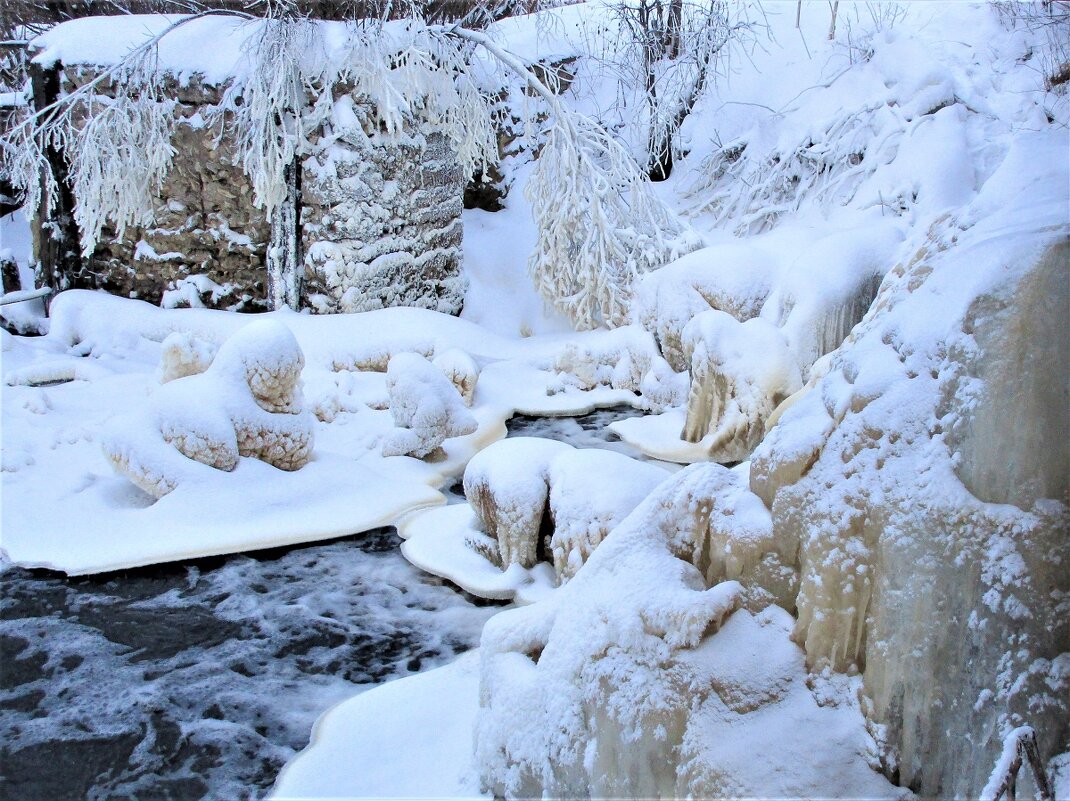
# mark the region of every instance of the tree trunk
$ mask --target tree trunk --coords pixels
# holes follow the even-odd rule
[[[70,183],[67,163],[62,152],[50,143],[44,152],[47,163],[47,173],[41,175],[42,190],[41,201],[33,222],[33,238],[35,269],[35,283],[40,287],[50,287],[54,293],[67,289],[85,286],[85,264],[79,244],[80,235],[73,214],[75,200]],[[42,109],[54,102],[59,96],[61,64],[48,68],[31,62],[28,69],[35,108]],[[54,203],[49,203],[47,188],[51,182],[57,187]]]
[[[282,203],[276,209],[272,220],[266,260],[268,282],[267,287],[269,303],[272,309],[290,308],[295,310],[299,308],[304,277],[304,264],[300,223],[301,201],[301,165],[298,157],[284,169],[283,177],[286,187],[286,195]]]

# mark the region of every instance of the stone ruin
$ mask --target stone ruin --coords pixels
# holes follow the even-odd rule
[[[299,234],[305,270],[300,306],[316,313],[355,312],[393,306],[416,306],[456,315],[461,308],[466,283],[461,275],[462,205],[466,181],[445,137],[428,126],[415,121],[399,134],[387,135],[366,123],[336,130],[329,120],[309,137],[319,148],[301,164]],[[166,306],[201,306],[239,311],[261,311],[269,308],[265,259],[271,227],[262,210],[254,207],[252,183],[235,161],[234,148],[217,125],[206,122],[227,88],[209,84],[197,76],[185,81],[166,77],[166,93],[177,99],[173,165],[158,194],[151,226],[129,226],[122,236],[105,227],[100,243],[83,263],[71,286],[93,288]],[[70,90],[95,78],[98,68],[59,63],[50,79],[56,90]],[[361,100],[350,94],[358,121]]]

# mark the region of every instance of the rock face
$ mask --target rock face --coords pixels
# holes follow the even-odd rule
[[[391,137],[365,126],[359,101],[342,94],[353,114],[337,115],[309,135],[317,151],[303,162],[301,181],[301,240],[306,272],[302,304],[319,313],[363,311],[392,306],[415,306],[457,315],[466,289],[461,274],[462,202],[465,180],[445,137],[418,123]],[[232,146],[210,120],[226,89],[194,79],[183,82],[167,78],[166,91],[177,99],[173,165],[159,192],[152,225],[129,227],[122,238],[106,228],[79,284],[168,306],[203,306],[243,311],[268,309],[265,258],[271,228],[262,211],[254,206],[252,184],[236,162]],[[84,84],[96,75],[91,69],[65,66],[62,77],[70,87]]]
[[[463,176],[443,134],[429,131],[390,139],[353,126],[346,129],[320,154],[307,159],[304,166],[303,227],[308,305],[318,312],[359,312],[394,306],[414,306],[452,314],[460,313],[466,283],[459,273],[461,260]]]
[[[789,763],[792,744],[756,745],[736,762],[746,725],[731,714],[766,715],[764,730],[790,731],[794,741],[803,730],[755,686],[739,692],[727,677],[746,674],[743,649],[718,647],[726,609],[779,615],[810,671],[800,702],[845,703],[822,683],[858,681],[858,725],[867,720],[870,743],[843,741],[844,749],[923,797],[977,798],[1001,755],[1003,737],[1022,724],[1034,727],[1044,761],[1064,751],[1070,731],[1070,469],[1070,342],[1070,229],[1066,221],[1067,154],[1062,133],[1048,132],[1018,139],[974,200],[917,235],[911,257],[888,272],[869,311],[757,447],[747,472],[700,463],[671,476],[614,529],[569,582],[546,601],[499,615],[484,628],[478,753],[484,785],[497,794],[720,797],[765,794],[803,797],[834,792],[869,798],[897,790],[867,768],[841,781],[830,762],[811,786],[778,787],[784,777],[805,775]],[[730,592],[714,616],[703,611],[702,599]],[[772,603],[795,615],[794,623],[767,607]]]
[[[771,504],[775,540],[784,548],[797,547],[800,582],[794,639],[804,647],[810,667],[862,671],[870,721],[875,722],[886,774],[925,796],[977,797],[1000,753],[1002,737],[1018,724],[1035,726],[1045,759],[1063,749],[1070,726],[1070,625],[1065,600],[1070,590],[1067,490],[1067,327],[1068,239],[1047,231],[1009,234],[986,242],[983,233],[950,228],[935,234],[913,261],[889,275],[871,313],[834,360],[831,373],[787,413],[753,457],[751,487]],[[1000,282],[976,288],[937,338],[925,339],[925,330],[903,331],[901,324],[935,314],[927,305],[950,282],[961,282],[982,248]]]

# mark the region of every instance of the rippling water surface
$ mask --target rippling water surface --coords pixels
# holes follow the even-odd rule
[[[478,644],[480,627],[496,608],[478,605],[405,563],[392,528],[330,543],[82,578],[0,566],[0,798],[21,801],[37,799],[237,799],[262,797],[285,762],[307,743],[313,721],[329,706],[369,686],[433,667]]]

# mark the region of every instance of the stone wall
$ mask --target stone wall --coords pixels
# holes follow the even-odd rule
[[[465,180],[443,136],[417,128],[391,138],[362,128],[334,130],[329,122],[313,139],[320,151],[305,160],[302,177],[301,217],[306,276],[301,305],[319,313],[362,311],[390,306],[418,306],[453,314],[460,313],[465,285],[461,276],[462,200]],[[178,100],[174,163],[160,190],[151,226],[129,226],[121,238],[106,228],[77,284],[168,306],[203,306],[241,311],[259,311],[268,308],[265,254],[271,230],[262,210],[254,207],[252,186],[236,161],[225,130],[206,121],[224,91],[195,79],[184,84],[171,80],[165,90]],[[93,77],[93,71],[67,66],[62,73],[67,86],[78,86]]]
[[[305,252],[306,294],[310,307],[319,312],[357,312],[393,306],[415,306],[457,315],[462,307],[465,285],[460,273],[462,232],[461,213],[465,179],[443,135],[430,131],[388,137],[356,125],[324,134],[331,139],[319,154],[304,161],[302,227]]]

